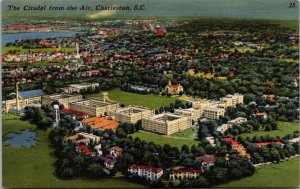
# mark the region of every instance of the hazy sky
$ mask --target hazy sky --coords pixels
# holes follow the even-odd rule
[[[93,8],[97,5],[109,6],[114,4],[117,5],[128,6],[132,7],[135,5],[145,5],[146,9],[145,11],[118,11],[113,15],[122,16],[146,16],[172,17],[176,16],[181,17],[187,17],[191,16],[196,17],[218,17],[241,18],[272,19],[291,20],[295,20],[299,18],[298,9],[299,3],[295,0],[89,0],[85,1],[81,0],[5,0],[2,5],[3,14],[7,16],[13,15],[23,17],[27,15],[46,16],[52,15],[50,16],[84,17],[87,15],[95,13],[96,11],[58,11],[8,11],[8,5],[13,5],[20,6],[22,10],[24,5],[36,6],[41,5],[64,6],[71,5],[75,6],[88,5]],[[294,8],[289,8],[289,3],[295,3],[296,7]]]

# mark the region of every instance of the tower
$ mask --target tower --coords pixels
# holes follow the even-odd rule
[[[75,57],[77,59],[81,58],[80,57],[79,50],[79,46],[77,42],[76,44],[76,51],[77,53]]]
[[[19,98],[19,90],[18,86],[19,82],[16,82],[16,109],[19,110],[20,109]]]
[[[102,92],[101,94],[101,98],[103,102],[108,102],[109,101],[108,92]]]
[[[60,120],[60,114],[59,105],[55,104],[54,106],[55,116],[55,121],[57,124]]]

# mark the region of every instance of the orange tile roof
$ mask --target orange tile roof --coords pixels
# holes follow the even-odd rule
[[[89,117],[91,118],[87,118],[82,121],[82,123],[86,124],[90,126],[95,129],[101,130],[112,129],[116,129],[118,126],[118,122],[114,120],[104,119],[106,118],[100,117]]]

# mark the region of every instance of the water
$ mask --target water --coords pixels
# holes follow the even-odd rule
[[[4,47],[7,43],[12,42],[16,41],[14,40],[29,39],[37,39],[35,38],[42,39],[52,38],[63,37],[69,37],[73,36],[78,32],[32,32],[28,33],[18,33],[2,34],[2,44]]]
[[[22,131],[22,133],[11,133],[7,134],[7,138],[9,138],[4,142],[8,144],[9,144],[10,147],[30,147],[36,145],[37,141],[36,140],[36,134],[35,132],[31,132],[26,129],[27,130]]]

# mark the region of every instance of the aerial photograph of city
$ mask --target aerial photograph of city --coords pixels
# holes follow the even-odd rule
[[[227,188],[261,187],[300,188],[299,106],[299,2],[294,0],[112,0],[49,0],[45,1],[27,0],[2,1],[1,68],[2,82],[2,188]]]

